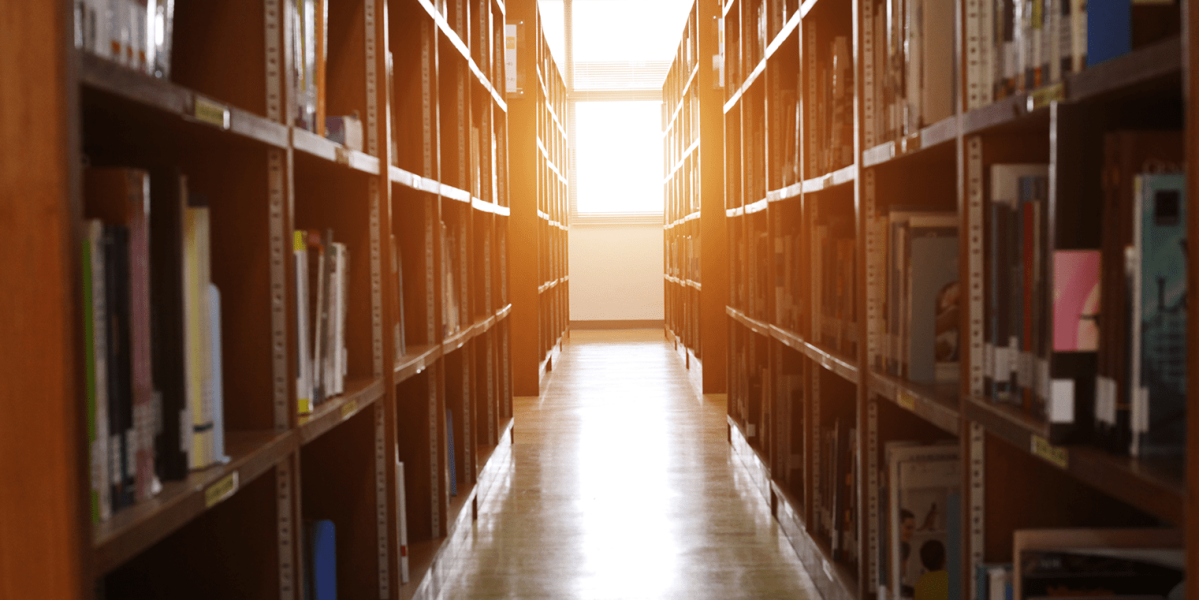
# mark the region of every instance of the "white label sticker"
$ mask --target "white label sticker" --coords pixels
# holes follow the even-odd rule
[[[1049,416],[1051,423],[1074,423],[1074,403],[1075,383],[1073,379],[1056,379],[1051,382],[1051,388]]]

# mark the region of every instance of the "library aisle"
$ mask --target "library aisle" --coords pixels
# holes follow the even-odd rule
[[[659,331],[573,331],[540,396],[515,399],[515,429],[511,463],[479,506],[479,516],[473,527],[462,527],[442,551],[432,597],[447,598],[818,598],[813,584],[729,446],[724,402],[703,401],[688,382],[687,374]]]

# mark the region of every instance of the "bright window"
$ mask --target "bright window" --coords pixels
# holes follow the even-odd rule
[[[599,213],[620,214],[652,213],[661,214],[663,209],[663,151],[661,125],[661,103],[657,101],[623,101],[619,102],[575,102],[575,127],[577,214]]]

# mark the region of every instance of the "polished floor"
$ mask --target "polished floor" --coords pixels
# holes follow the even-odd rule
[[[724,403],[701,398],[689,383],[686,371],[659,331],[574,331],[539,398],[516,399],[514,443],[506,470],[479,505],[478,520],[457,532],[442,553],[437,598],[671,599],[818,598],[813,584],[727,444]]]

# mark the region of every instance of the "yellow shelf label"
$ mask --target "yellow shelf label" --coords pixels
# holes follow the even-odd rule
[[[344,404],[341,408],[341,416],[343,420],[354,414],[358,409],[358,402],[356,398]]]
[[[1067,449],[1053,445],[1047,440],[1041,436],[1033,435],[1031,438],[1031,453],[1061,468],[1066,469],[1068,465],[1068,453]]]
[[[229,109],[225,106],[219,103],[199,95],[195,95],[194,104],[193,116],[199,121],[224,129],[229,129],[230,125],[230,116]]]
[[[899,406],[909,411],[915,411],[917,400],[915,396],[903,391],[898,391],[897,394],[896,401]]]
[[[1064,84],[1061,83],[1039,89],[1030,93],[1027,99],[1027,111],[1030,112],[1049,106],[1052,102],[1060,102],[1065,100],[1065,89]]]
[[[237,491],[239,480],[237,471],[234,471],[208,487],[205,491],[205,500],[206,508],[210,508],[232,496]]]

